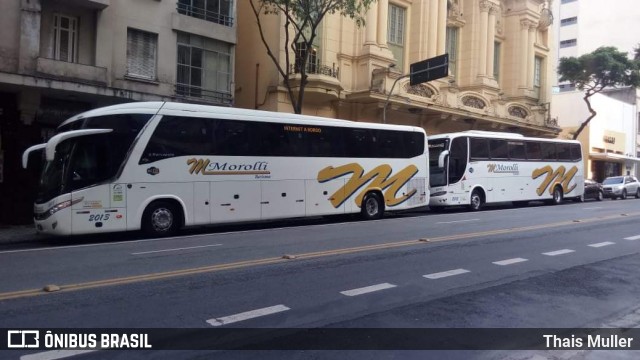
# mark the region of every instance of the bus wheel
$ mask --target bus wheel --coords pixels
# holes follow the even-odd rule
[[[478,190],[474,190],[471,195],[469,209],[472,211],[477,211],[481,209],[484,204],[484,202],[482,196]]]
[[[555,205],[558,205],[562,203],[563,199],[563,192],[561,187],[559,186],[554,187],[552,203]]]
[[[142,222],[142,228],[145,233],[152,236],[168,236],[174,234],[180,226],[180,213],[171,203],[163,201],[158,201],[149,205],[144,212]]]
[[[378,219],[382,218],[384,210],[384,205],[380,196],[380,195],[374,192],[369,192],[365,197],[362,203],[361,208],[362,215],[364,219],[369,220]]]

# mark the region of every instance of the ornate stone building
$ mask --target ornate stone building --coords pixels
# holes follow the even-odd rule
[[[383,122],[423,126],[430,134],[472,129],[516,132],[534,136],[555,137],[560,130],[549,116],[552,42],[550,0],[377,0],[366,14],[366,26],[358,28],[352,20],[335,15],[328,16],[321,25],[318,38],[314,45],[314,55],[302,113],[360,121]],[[236,106],[286,112],[293,111],[285,88],[259,37],[256,22],[247,0],[238,3],[238,40],[236,63]],[[449,54],[449,77],[410,87],[408,75],[410,64],[445,53]],[[284,20],[276,15],[262,16],[262,25],[272,49],[279,50],[280,60],[284,64],[283,29]],[[385,106],[390,91],[389,103]]]

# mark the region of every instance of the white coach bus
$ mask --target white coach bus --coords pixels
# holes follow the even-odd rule
[[[584,176],[581,145],[578,141],[553,139],[531,138],[516,134],[508,133],[477,131],[466,131],[457,133],[441,134],[429,137],[430,209],[439,210],[447,206],[467,205],[471,210],[479,210],[484,204],[500,202],[513,202],[518,205],[537,200],[543,200],[551,204],[558,204],[568,197],[580,201],[584,199]]]
[[[290,114],[178,103],[140,102],[95,109],[70,118],[59,127],[57,134],[47,142],[27,149],[23,155],[23,167],[27,166],[30,152],[44,149],[45,161],[34,210],[35,224],[39,232],[62,235],[135,230],[141,229],[155,236],[170,235],[183,226],[350,213],[361,213],[365,219],[379,219],[385,210],[400,210],[428,205],[428,167],[426,134],[422,128],[406,126],[364,123]]]

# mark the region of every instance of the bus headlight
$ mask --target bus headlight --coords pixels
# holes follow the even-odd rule
[[[71,206],[83,200],[83,198],[79,198],[79,199],[72,200],[68,200],[55,205],[46,211],[42,213],[34,215],[37,220],[44,220],[48,218],[57,212],[61,210]]]
[[[446,195],[446,191],[438,191],[440,192],[435,192],[430,194],[430,197],[441,196]]]

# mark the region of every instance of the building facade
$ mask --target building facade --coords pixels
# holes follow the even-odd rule
[[[302,113],[360,121],[384,122],[422,126],[431,134],[472,129],[516,132],[532,136],[555,137],[560,131],[549,114],[551,71],[550,60],[553,53],[553,33],[549,27],[553,19],[550,9],[550,1],[540,0],[377,0],[365,14],[367,24],[359,29],[352,20],[335,15],[327,15],[320,25]],[[238,42],[236,64],[236,105],[240,107],[290,112],[292,108],[282,81],[261,40],[254,15],[247,2],[238,2]],[[410,64],[440,55],[449,53],[449,76],[432,82],[409,86]],[[261,22],[266,40],[284,65],[284,46],[283,16],[261,15]]]
[[[231,0],[187,0],[155,1],[123,0],[15,0],[0,2],[0,118],[0,223],[30,222],[33,194],[38,175],[36,170],[24,171],[20,165],[21,154],[28,146],[43,142],[53,134],[57,125],[70,116],[95,107],[130,101],[160,100],[183,101],[229,106],[233,104],[233,80],[236,39],[236,18],[235,3]]]
[[[640,98],[636,89],[624,88],[622,89],[609,89],[593,96],[591,101],[594,110],[598,113],[579,137],[585,151],[585,168],[593,179],[601,182],[605,177],[630,174],[640,176],[640,113],[637,105]],[[553,5],[554,13],[557,14],[554,29],[557,40],[555,66],[556,70],[561,57],[577,57],[592,52],[602,46],[612,46],[632,56],[633,50],[640,42],[635,32],[625,30],[636,28],[640,15],[640,11],[635,0],[616,0],[607,5],[597,0],[558,0]],[[570,136],[590,114],[583,99],[584,94],[569,83],[560,83],[557,74],[555,74],[552,99],[552,116],[562,128],[565,135]]]

